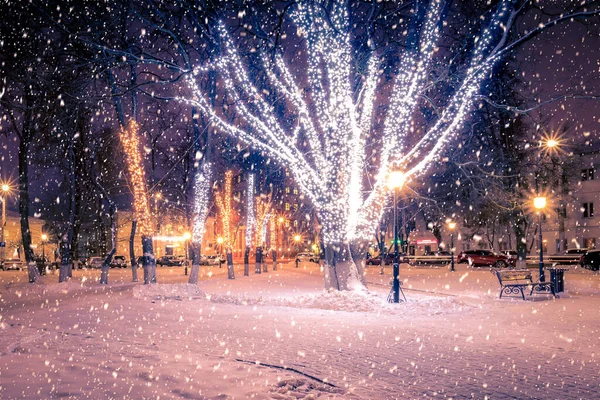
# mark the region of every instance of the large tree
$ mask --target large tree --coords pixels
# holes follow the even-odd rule
[[[344,1],[326,2],[299,2],[291,15],[300,39],[306,44],[303,60],[286,60],[284,53],[262,58],[262,71],[270,83],[261,87],[254,84],[254,76],[248,70],[225,26],[220,24],[221,51],[212,63],[196,69],[190,84],[194,88],[196,79],[213,70],[219,73],[227,95],[240,118],[231,124],[225,115],[212,108],[204,94],[197,90],[186,100],[211,116],[213,122],[219,129],[256,147],[288,167],[303,193],[310,198],[317,210],[325,244],[329,287],[347,289],[360,281],[360,268],[353,262],[352,251],[360,251],[360,242],[372,236],[389,196],[387,181],[390,170],[399,169],[407,181],[424,174],[462,127],[475,96],[500,55],[507,38],[506,29],[516,16],[511,11],[512,2],[503,2],[484,18],[486,25],[475,40],[459,81],[438,97],[438,116],[414,133],[421,96],[427,96],[432,65],[437,62],[438,42],[446,10],[444,2],[433,2],[427,7],[419,1],[408,29],[405,51],[400,55],[391,85],[380,84],[382,59],[374,49],[367,55],[353,51],[348,3]],[[267,100],[273,91],[281,95],[285,113]],[[306,74],[299,72],[305,68],[289,68],[290,61],[305,66]],[[366,163],[375,165],[375,174],[367,174]],[[383,118],[381,131],[376,131],[379,116]],[[385,113],[379,114],[379,107],[385,108]],[[371,160],[373,148],[376,161]]]

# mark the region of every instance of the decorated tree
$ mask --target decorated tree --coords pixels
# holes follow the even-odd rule
[[[188,80],[192,95],[182,99],[210,116],[217,128],[274,158],[289,169],[302,192],[311,200],[318,213],[328,266],[326,273],[327,285],[332,288],[347,289],[360,286],[361,269],[364,240],[371,238],[390,196],[387,181],[390,171],[401,171],[404,183],[421,177],[452,147],[456,136],[460,133],[485,80],[493,71],[494,64],[508,51],[547,28],[548,24],[543,24],[508,44],[508,37],[520,9],[515,1],[503,1],[480,18],[486,26],[468,44],[469,53],[453,58],[439,50],[447,3],[442,1],[418,2],[407,32],[405,51],[399,54],[391,84],[381,77],[383,57],[371,48],[370,54],[355,52],[352,43],[352,28],[347,2],[339,0],[328,2],[298,2],[291,16],[306,50],[294,52],[293,67],[283,54],[263,55],[261,74],[246,67],[246,60],[241,57],[225,25],[219,25],[221,49],[212,62],[195,69]],[[423,100],[433,102],[430,93],[435,66],[460,60],[461,66],[448,68],[453,71],[453,82],[435,97],[435,114],[425,117],[420,113]],[[228,114],[212,107],[205,93],[198,90],[196,82],[214,71],[219,74],[222,87],[232,106]],[[264,76],[267,82],[258,84],[257,76]],[[278,93],[280,100],[272,102],[272,93]],[[237,113],[233,123],[230,117],[231,112]]]

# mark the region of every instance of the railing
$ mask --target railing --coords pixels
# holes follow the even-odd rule
[[[451,263],[451,256],[446,256],[428,255],[426,256],[404,256],[405,261],[412,265],[427,264],[447,264]],[[580,254],[575,254],[571,255],[544,255],[544,264],[563,265],[573,265],[579,263],[581,256]],[[532,265],[539,263],[539,256],[526,256],[526,263]],[[455,263],[458,263],[457,259],[457,255],[455,255]]]

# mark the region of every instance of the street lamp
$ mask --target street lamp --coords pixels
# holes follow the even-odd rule
[[[188,275],[188,244],[191,237],[191,233],[186,231],[183,235],[184,240],[185,252],[185,267],[184,271],[186,276]]]
[[[400,303],[399,293],[400,289],[399,272],[399,259],[398,236],[397,209],[397,196],[400,188],[404,185],[406,178],[402,172],[398,171],[394,171],[389,174],[388,179],[388,187],[394,191],[393,203],[394,203],[393,209],[394,229],[394,250],[393,273],[393,303]]]
[[[540,249],[539,266],[539,281],[544,283],[545,279],[544,271],[543,250],[542,227],[542,211],[546,206],[547,201],[546,197],[536,197],[533,201],[534,208],[538,210],[539,220],[539,245]]]
[[[41,236],[42,246],[42,258],[45,259],[45,244],[48,238],[46,234],[42,234]]]
[[[222,247],[224,242],[224,238],[223,237],[219,237],[217,238],[217,242],[219,245],[219,253],[222,253]]]
[[[6,215],[6,205],[7,197],[11,188],[8,183],[1,183],[2,197],[1,196],[2,203],[2,215],[0,235],[0,240],[1,260],[4,260],[4,254],[6,245],[4,239],[5,235]]]
[[[453,272],[455,271],[454,247],[454,230],[456,226],[456,222],[451,221],[449,222],[448,223],[448,228],[449,228],[451,232],[450,236],[451,240],[450,246],[451,254],[451,267],[450,271]]]
[[[293,238],[295,243],[296,251],[297,252],[298,252],[298,248],[301,237],[299,234],[295,234]],[[296,268],[299,268],[299,260],[297,255],[296,257],[295,264]]]

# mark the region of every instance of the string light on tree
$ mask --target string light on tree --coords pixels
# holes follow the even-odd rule
[[[247,196],[246,200],[247,216],[246,229],[245,238],[246,246],[250,246],[252,242],[252,237],[256,223],[256,219],[254,211],[254,174],[249,174],[248,179],[248,184],[246,196]]]
[[[205,232],[205,224],[208,216],[209,206],[209,202],[210,186],[212,174],[212,168],[211,164],[207,162],[202,167],[201,171],[198,172],[195,177],[194,192],[194,217],[192,233],[192,241],[195,243],[201,243]]]
[[[424,174],[451,148],[453,140],[461,130],[484,79],[489,76],[495,62],[500,58],[508,33],[505,28],[513,14],[508,11],[513,2],[506,0],[490,13],[487,28],[480,32],[464,72],[445,102],[438,106],[437,119],[428,124],[422,134],[409,149],[407,141],[420,109],[420,101],[430,85],[429,77],[437,52],[444,1],[431,1],[414,46],[401,53],[391,92],[379,78],[380,62],[374,51],[365,71],[354,68],[355,53],[351,43],[351,28],[346,1],[336,0],[327,11],[318,2],[300,1],[291,15],[306,46],[306,68],[294,75],[281,54],[262,58],[262,65],[269,84],[260,88],[249,75],[231,37],[222,23],[217,29],[224,45],[222,51],[212,64],[195,69],[188,80],[193,96],[180,99],[196,106],[208,115],[217,129],[246,143],[275,159],[289,170],[302,193],[310,199],[319,216],[325,245],[338,249],[357,240],[370,238],[392,194],[385,183],[391,170],[403,171],[406,183]],[[239,118],[233,123],[215,109],[195,81],[212,69],[217,72]],[[287,110],[280,114],[269,96],[273,90],[280,95]],[[374,110],[385,109],[382,132],[375,131],[379,125],[374,117]],[[290,114],[295,116],[294,125],[288,122]],[[370,151],[379,157],[372,162]],[[391,96],[376,96],[383,91]],[[356,81],[363,83],[361,87],[355,88]]]
[[[221,216],[222,227],[224,244],[226,249],[230,249],[232,245],[231,230],[232,208],[232,189],[233,171],[225,171],[225,180],[223,193],[217,193],[215,197],[218,209]]]
[[[119,132],[119,136],[125,152],[127,155],[127,167],[134,199],[133,205],[141,235],[146,236],[153,234],[152,230],[150,214],[150,208],[148,198],[148,194],[143,163],[142,153],[140,149],[140,144],[138,136],[138,124],[132,120],[126,128],[121,128]]]

